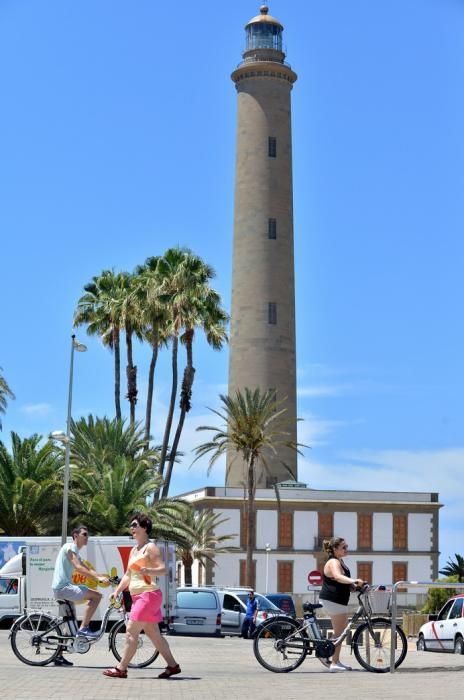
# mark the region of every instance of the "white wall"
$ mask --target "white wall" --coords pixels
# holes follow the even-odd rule
[[[354,550],[357,548],[357,513],[353,512],[335,512],[333,522],[333,533],[335,537],[343,537],[346,542],[348,543],[349,549]]]
[[[393,546],[393,517],[391,513],[374,513],[373,516],[373,543],[372,541],[373,550],[392,550]]]
[[[277,547],[278,514],[276,510],[257,510],[256,545],[257,549],[264,549],[268,542],[273,550]]]
[[[316,511],[294,511],[294,549],[311,549],[313,545],[314,539],[318,534],[318,516]]]
[[[429,514],[414,514],[416,513],[408,515],[408,549],[411,551],[430,551],[432,547],[432,516]]]
[[[225,546],[236,547],[240,546],[240,509],[216,509],[213,514],[221,516],[221,518],[228,518],[229,519],[222,523],[216,528],[215,533],[218,536],[235,534],[235,537],[223,544]]]

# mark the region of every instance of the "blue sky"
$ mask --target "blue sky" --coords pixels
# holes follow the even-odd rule
[[[287,59],[299,76],[293,91],[294,195],[297,304],[298,377],[300,440],[311,445],[299,465],[299,478],[312,487],[439,491],[442,503],[440,535],[441,561],[463,550],[461,478],[464,461],[462,346],[464,178],[464,55],[462,51],[464,12],[461,0],[331,0],[274,0],[269,9],[284,24]],[[3,439],[13,430],[24,436],[65,428],[71,321],[83,285],[104,268],[131,270],[146,258],[177,244],[189,246],[217,269],[216,287],[230,307],[236,92],[229,76],[242,56],[245,23],[258,12],[259,3],[241,0],[232,3],[95,0],[0,0],[0,167],[1,299],[0,364],[16,396],[3,419]],[[181,446],[187,454],[174,479],[175,492],[224,481],[220,466],[207,479],[204,465],[191,465],[189,450],[203,438],[194,433],[227,384],[227,351],[215,354],[198,338],[195,349],[194,407]],[[88,344],[88,353],[76,357],[73,414],[113,415],[112,357],[80,328],[79,339]],[[155,431],[161,433],[169,391],[169,357],[165,352],[156,377]],[[148,360],[146,350],[136,347],[140,389],[139,418],[143,416]]]

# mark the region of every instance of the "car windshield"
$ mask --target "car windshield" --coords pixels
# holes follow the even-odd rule
[[[256,593],[255,597],[258,603],[259,610],[270,610],[279,611],[279,608],[264,596],[260,594]],[[246,605],[248,601],[248,594],[236,593],[237,597]]]

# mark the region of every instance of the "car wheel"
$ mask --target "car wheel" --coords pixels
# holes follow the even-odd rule
[[[417,650],[420,651],[426,651],[426,647],[425,642],[423,635],[420,635],[417,642]]]
[[[464,641],[462,637],[458,636],[455,640],[454,647],[454,653],[457,654],[464,654]]]

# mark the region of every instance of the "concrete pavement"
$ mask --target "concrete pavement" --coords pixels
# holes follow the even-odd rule
[[[352,700],[360,698],[393,699],[415,698],[439,700],[461,695],[464,678],[464,656],[424,652],[418,653],[412,643],[402,667],[394,674],[372,674],[361,669],[345,647],[341,659],[353,666],[353,672],[329,674],[317,660],[308,658],[298,669],[288,674],[274,674],[263,669],[254,658],[251,641],[235,638],[223,638],[168,637],[169,643],[182,668],[182,674],[166,681],[156,679],[164,665],[159,658],[152,667],[141,670],[130,670],[128,679],[112,679],[102,676],[102,669],[114,665],[114,658],[108,650],[106,637],[84,655],[68,655],[75,664],[73,668],[37,667],[26,666],[17,660],[10,647],[7,630],[0,632],[0,697],[22,700],[124,700],[162,696],[169,699],[208,700],[214,699],[241,700],[258,700],[273,696],[290,700],[309,697],[327,700]]]

